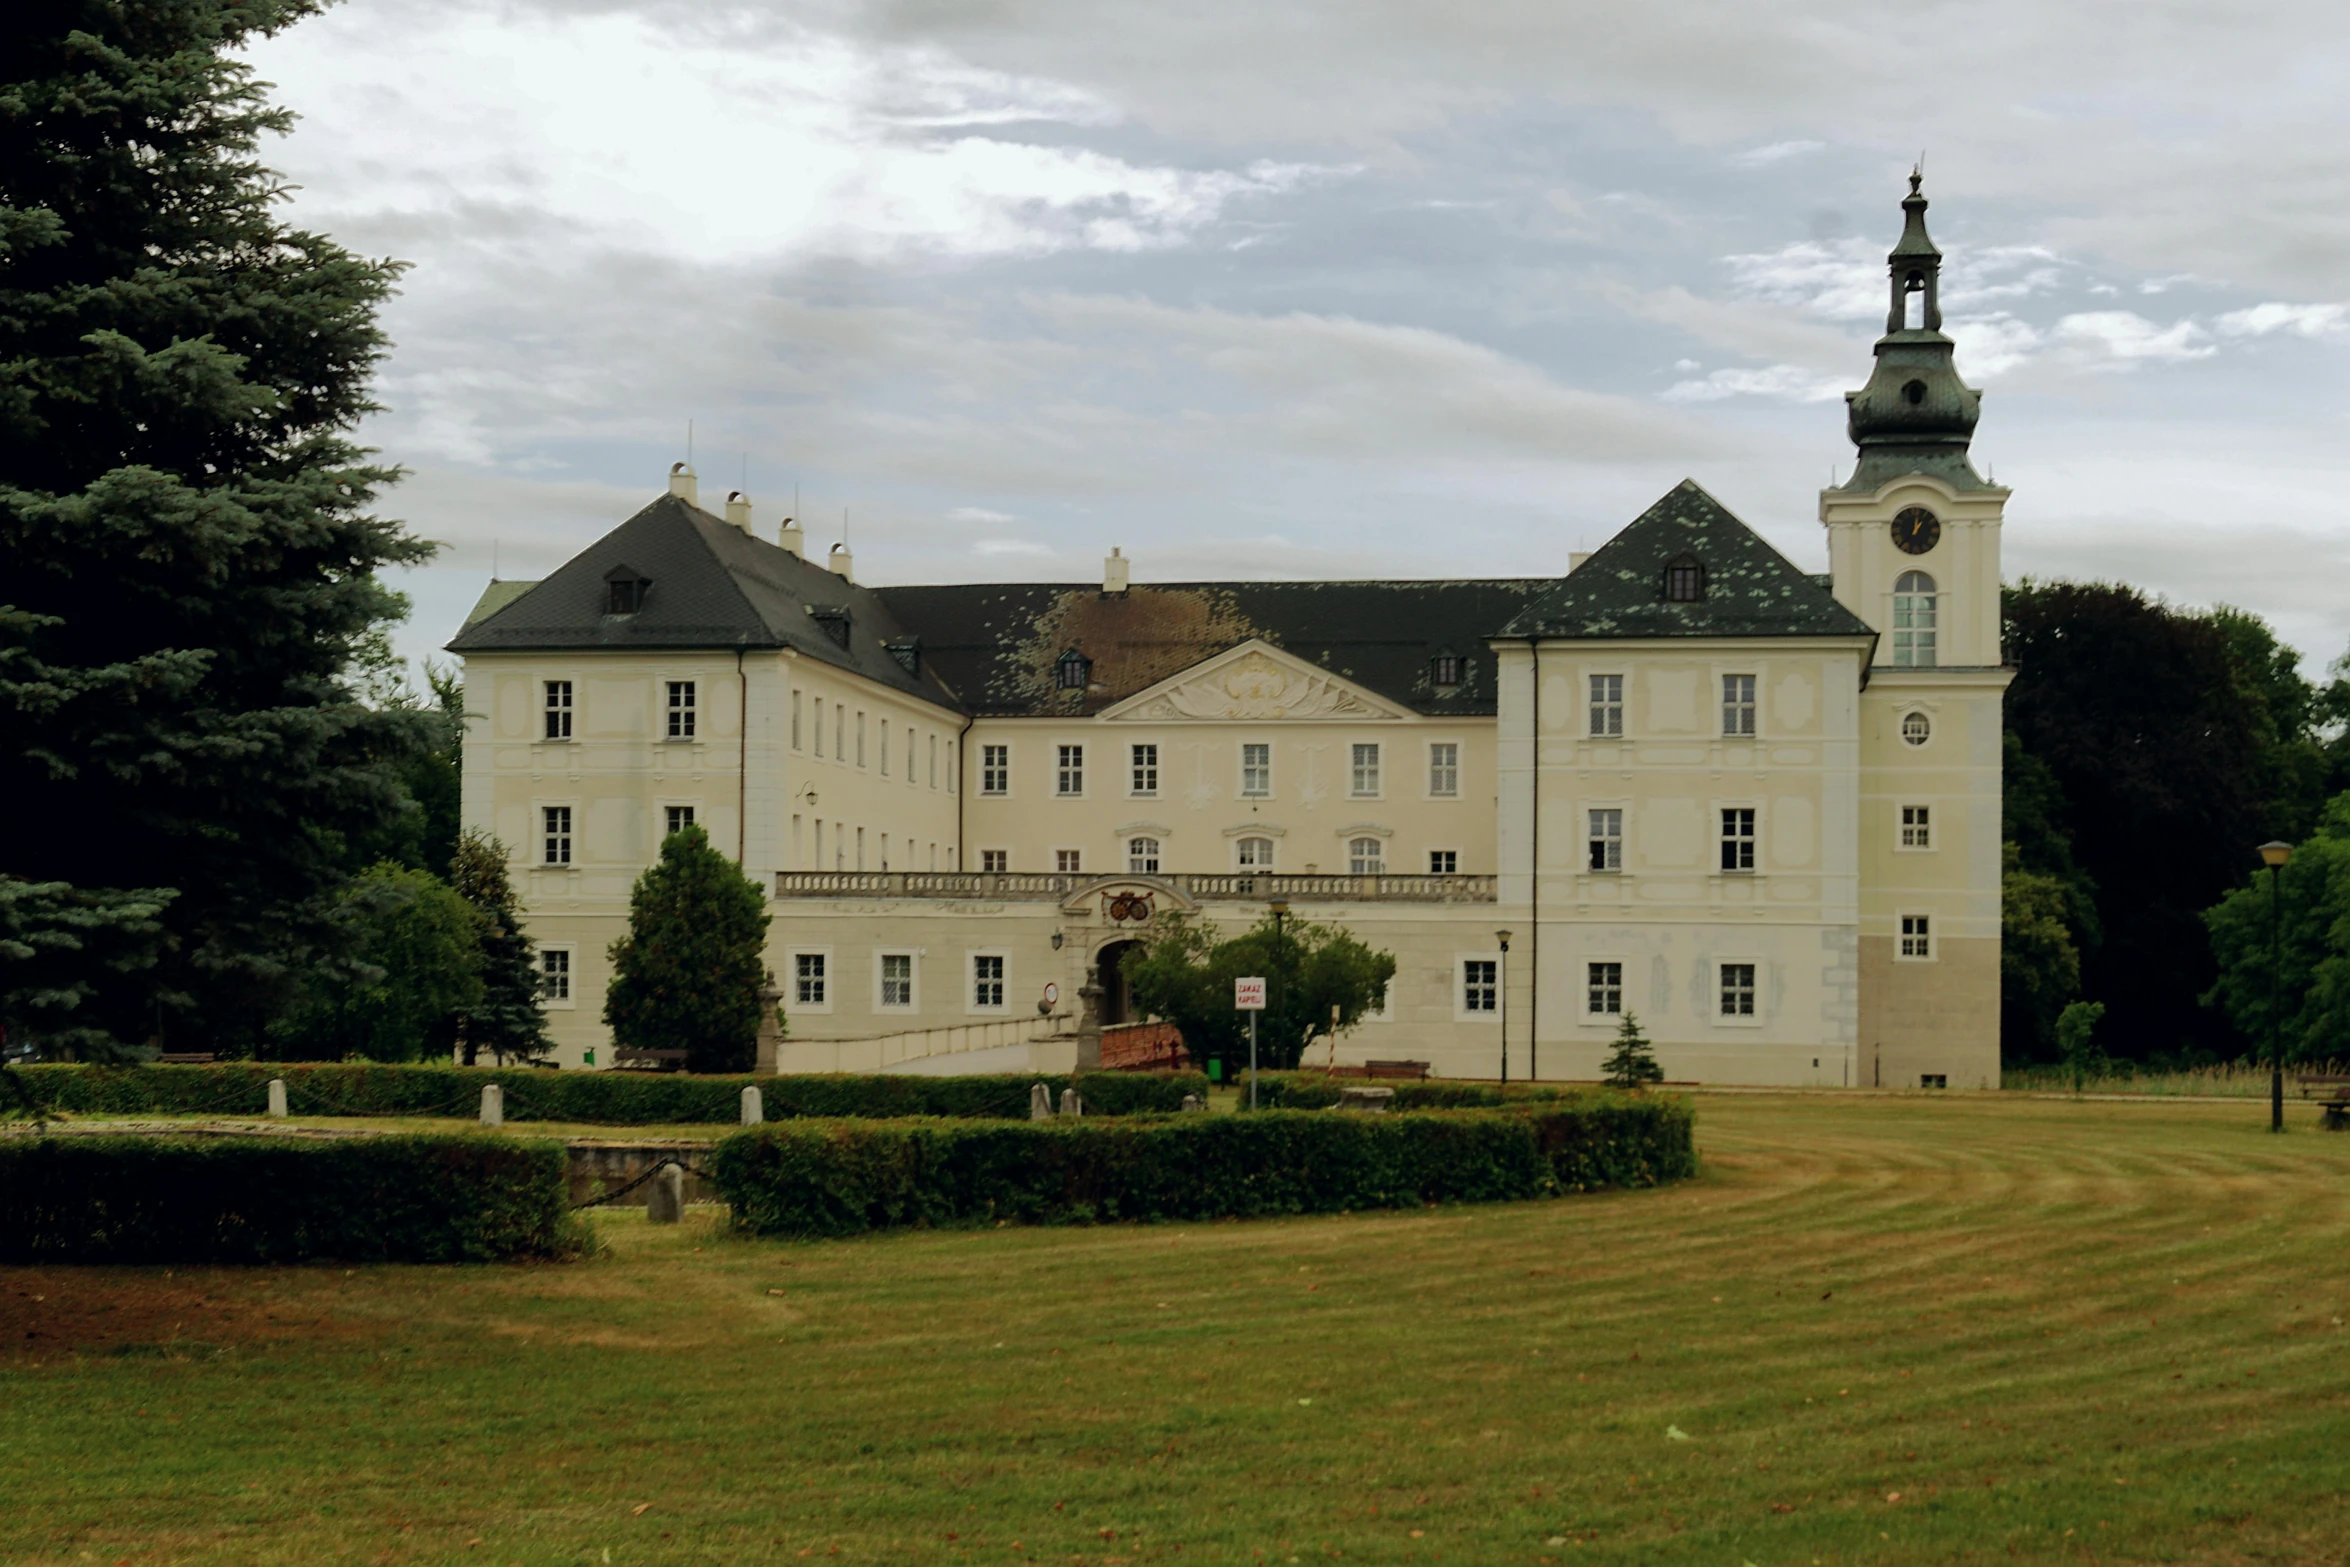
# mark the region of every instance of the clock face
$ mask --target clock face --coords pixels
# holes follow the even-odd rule
[[[1897,514],[1891,525],[1892,540],[1901,551],[1914,555],[1921,555],[1933,549],[1940,538],[1940,523],[1933,513],[1922,507],[1908,507]]]

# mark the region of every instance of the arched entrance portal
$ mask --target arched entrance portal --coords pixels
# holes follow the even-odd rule
[[[1132,987],[1122,970],[1126,955],[1139,949],[1145,944],[1137,939],[1111,942],[1096,955],[1097,981],[1103,992],[1101,1021],[1106,1026],[1142,1021],[1134,1008]]]

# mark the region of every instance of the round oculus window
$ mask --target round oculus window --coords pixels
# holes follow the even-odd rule
[[[1932,728],[1930,719],[1922,712],[1912,711],[1903,715],[1900,724],[1900,736],[1904,743],[1913,746],[1923,746],[1931,737]]]

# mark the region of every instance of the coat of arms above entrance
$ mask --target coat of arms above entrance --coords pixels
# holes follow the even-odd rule
[[[1171,721],[1392,720],[1403,715],[1349,683],[1260,643],[1250,642],[1105,711],[1105,718],[1161,722]]]

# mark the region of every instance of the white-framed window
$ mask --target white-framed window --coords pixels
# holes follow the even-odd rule
[[[1433,742],[1428,747],[1429,763],[1428,786],[1430,796],[1438,798],[1456,798],[1459,793],[1460,783],[1459,746],[1457,742]]]
[[[876,980],[877,986],[876,1005],[879,1010],[914,1010],[917,1005],[916,978],[916,954],[907,950],[885,951],[877,954]]]
[[[1757,676],[1750,674],[1724,674],[1722,678],[1722,734],[1726,737],[1753,737],[1756,733],[1756,694]]]
[[[928,737],[928,788],[937,789],[939,782],[939,736],[932,732]]]
[[[696,823],[696,807],[690,804],[671,804],[663,807],[665,824],[664,836],[671,836]]]
[[[572,949],[564,946],[542,946],[539,950],[540,999],[545,1007],[570,1009],[576,1006],[572,988]]]
[[[1355,875],[1384,875],[1384,845],[1381,839],[1371,836],[1359,836],[1350,840],[1348,846],[1349,873]]]
[[[1080,744],[1062,744],[1057,747],[1056,794],[1063,797],[1077,797],[1084,795],[1084,746]]]
[[[1906,804],[1899,807],[1900,821],[1898,847],[1905,850],[1929,850],[1934,847],[1930,805],[1922,804]]]
[[[1932,738],[1932,722],[1925,712],[1912,709],[1902,715],[1899,724],[1899,737],[1905,745],[1922,748]]]
[[[862,873],[866,867],[866,828],[862,825],[855,827],[855,858],[854,869]]]
[[[694,681],[667,681],[666,736],[671,739],[690,739],[695,737],[697,720],[697,687]]]
[[[855,717],[855,765],[860,769],[867,767],[867,736],[866,732],[867,716],[865,710],[857,710]]]
[[[1752,1018],[1755,1014],[1757,964],[1750,962],[1723,962],[1717,965],[1718,995],[1718,1013],[1723,1018]]]
[[[1155,743],[1136,743],[1130,746],[1130,794],[1140,797],[1156,796],[1159,789],[1159,746]]]
[[[813,755],[818,758],[825,757],[825,701],[821,696],[813,698]]]
[[[945,744],[945,766],[944,770],[945,788],[950,795],[956,793],[959,787],[957,768],[957,743],[950,738]]]
[[[569,740],[573,733],[573,684],[567,680],[551,680],[543,682],[544,717],[543,737],[550,740]]]
[[[1899,667],[1934,667],[1937,662],[1937,601],[1935,580],[1922,570],[1906,571],[1896,580],[1893,603],[1893,639],[1892,662]]]
[[[1586,964],[1586,1014],[1593,1017],[1622,1015],[1624,999],[1624,965],[1620,960],[1592,961]]]
[[[993,874],[1007,873],[1009,869],[1009,850],[1001,848],[982,848],[980,852],[980,869],[982,873]]]
[[[1620,674],[1594,674],[1589,677],[1589,733],[1591,737],[1610,738],[1622,737],[1624,731],[1624,677]]]
[[[1725,872],[1752,872],[1755,867],[1756,809],[1750,807],[1723,807],[1721,811],[1720,869]]]
[[[1898,915],[1898,932],[1897,959],[1912,961],[1929,961],[1934,958],[1933,935],[1930,915],[1919,913]]]
[[[791,956],[793,1007],[813,1011],[830,1011],[829,975],[830,951],[796,951]]]
[[[790,743],[792,751],[797,752],[803,750],[803,702],[804,692],[795,688],[790,694]]]
[[[1272,794],[1272,746],[1268,743],[1250,742],[1241,744],[1241,795],[1245,798],[1266,798]]]
[[[1082,850],[1074,848],[1061,848],[1054,851],[1056,872],[1060,874],[1082,874]]]
[[[1499,1001],[1499,958],[1463,958],[1459,965],[1460,989],[1460,1010],[1464,1015],[1483,1016],[1497,1014]]]
[[[542,807],[542,865],[563,866],[572,864],[572,807],[564,805]]]
[[[1588,869],[1594,872],[1609,873],[1622,871],[1623,837],[1623,809],[1614,807],[1593,808],[1588,811]]]
[[[1006,1007],[1006,956],[998,953],[976,953],[971,955],[971,1009],[975,1011],[1000,1011]]]
[[[878,848],[879,852],[877,868],[886,874],[890,869],[890,836],[886,831],[878,834]]]
[[[1128,839],[1126,846],[1128,873],[1157,875],[1160,867],[1161,844],[1157,837],[1137,836]]]
[[[890,725],[886,719],[880,719],[877,728],[877,769],[880,777],[890,777]]]
[[[1006,744],[982,744],[982,795],[1001,796],[1008,794],[1010,769],[1009,758],[1010,747]]]
[[[1235,864],[1241,871],[1269,872],[1274,866],[1275,846],[1273,838],[1261,836],[1245,836],[1235,842]]]
[[[1428,851],[1429,863],[1429,875],[1453,875],[1458,874],[1459,851],[1450,849],[1433,849]]]
[[[1376,798],[1381,793],[1381,771],[1380,744],[1374,743],[1352,743],[1351,758],[1350,793],[1356,798]]]
[[[849,759],[846,742],[847,730],[846,726],[848,709],[836,701],[834,705],[834,751],[835,761],[845,762]]]

